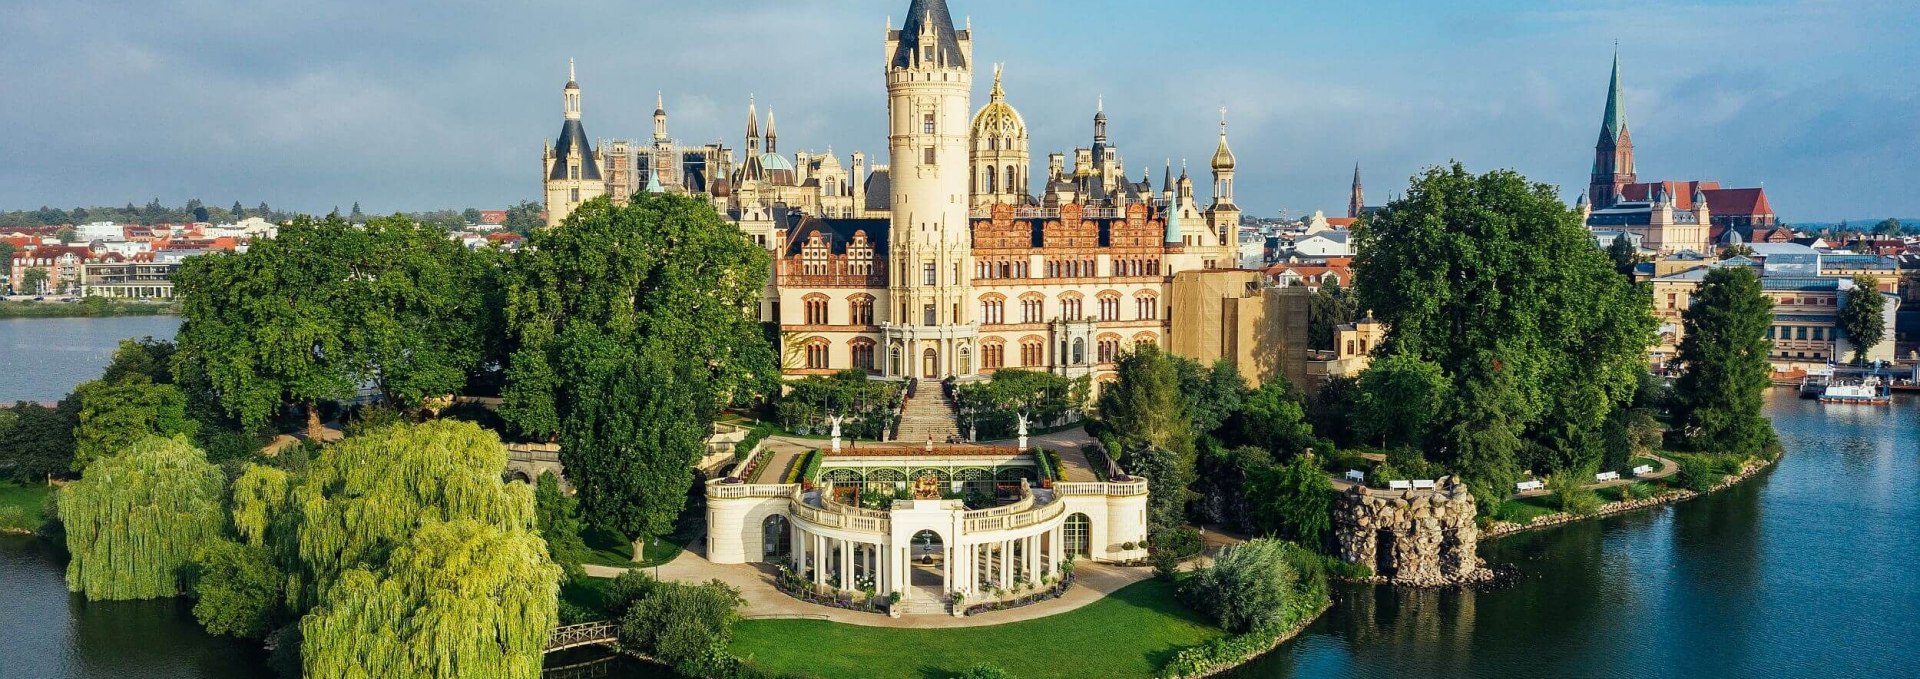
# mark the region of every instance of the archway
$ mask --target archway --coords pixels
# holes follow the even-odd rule
[[[914,598],[936,601],[944,599],[946,567],[946,547],[940,535],[932,530],[921,530],[913,535],[909,542],[909,584],[915,591]]]
[[[1090,556],[1091,538],[1091,523],[1089,517],[1083,513],[1074,513],[1067,517],[1063,526],[1063,548],[1066,555],[1076,558],[1084,558]]]
[[[932,348],[924,349],[923,356],[923,378],[930,379],[939,379],[938,360],[938,354],[936,350]]]
[[[791,539],[792,535],[789,522],[785,516],[779,514],[775,514],[766,518],[763,522],[763,560],[772,560],[784,557],[791,553]]]
[[[1395,575],[1397,559],[1394,552],[1397,536],[1390,530],[1383,529],[1376,532],[1376,548],[1374,569],[1376,575],[1390,579]]]

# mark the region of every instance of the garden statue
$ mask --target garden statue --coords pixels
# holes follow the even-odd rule
[[[844,416],[836,416],[838,415],[827,418],[831,424],[831,452],[838,453],[841,449],[841,439],[842,435],[841,426]]]
[[[1028,418],[1024,413],[1018,415],[1018,439],[1017,446],[1018,450],[1023,451],[1028,450]]]

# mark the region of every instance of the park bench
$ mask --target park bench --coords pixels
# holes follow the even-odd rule
[[[1596,474],[1595,477],[1597,482],[1605,482],[1617,480],[1620,478],[1618,472],[1613,472],[1609,471]]]
[[[1541,489],[1545,486],[1541,481],[1535,480],[1531,480],[1517,483],[1516,487],[1518,491],[1523,492]]]
[[[1359,482],[1365,482],[1365,473],[1358,470],[1350,470],[1345,473],[1345,478],[1350,481]]]
[[[1389,488],[1392,490],[1410,490],[1413,488],[1411,481],[1399,480],[1389,481]]]
[[[1636,477],[1642,477],[1650,475],[1653,471],[1653,467],[1649,465],[1642,465],[1632,469],[1631,472]]]
[[[1414,490],[1429,490],[1435,488],[1436,482],[1433,480],[1415,480],[1411,482]]]

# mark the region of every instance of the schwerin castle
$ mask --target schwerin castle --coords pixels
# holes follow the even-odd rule
[[[833,153],[781,155],[772,110],[762,119],[749,103],[743,158],[719,143],[689,148],[672,140],[663,103],[654,112],[651,146],[616,140],[593,148],[581,122],[581,89],[575,81],[565,84],[563,130],[542,155],[548,225],[558,226],[581,202],[609,194],[617,202],[639,191],[698,195],[772,254],[775,269],[760,309],[761,320],[780,324],[787,375],[800,376],[859,369],[884,378],[971,379],[1005,368],[1021,368],[1106,381],[1122,351],[1152,343],[1203,360],[1233,358],[1250,379],[1305,376],[1305,292],[1261,291],[1259,272],[1235,269],[1241,213],[1234,200],[1236,159],[1229,146],[1224,110],[1217,145],[1210,154],[1211,191],[1204,203],[1186,169],[1167,164],[1157,185],[1147,176],[1129,179],[1102,109],[1094,114],[1090,146],[1048,156],[1044,173],[1033,177],[1027,126],[1002,89],[996,67],[988,102],[977,110],[971,105],[976,68],[970,28],[956,29],[945,0],[913,0],[901,28],[885,31],[889,158],[870,167],[859,151],[844,165]]]

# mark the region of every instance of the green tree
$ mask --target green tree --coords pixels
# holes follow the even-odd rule
[[[1853,279],[1854,287],[1845,294],[1844,303],[1839,313],[1839,325],[1854,349],[1854,363],[1859,366],[1867,363],[1867,354],[1884,339],[1885,317],[1885,299],[1878,289],[1879,282],[1874,276],[1862,275]]]
[[[1185,505],[1191,495],[1189,487],[1193,480],[1192,466],[1184,466],[1178,453],[1165,448],[1144,444],[1135,444],[1120,461],[1127,472],[1145,477],[1148,481],[1149,491],[1147,523],[1150,536],[1166,535],[1185,523]]]
[[[1099,416],[1108,428],[1127,442],[1144,444],[1173,451],[1179,458],[1182,468],[1191,473],[1195,453],[1194,434],[1188,403],[1180,390],[1179,372],[1174,359],[1153,344],[1144,344],[1119,356],[1116,367],[1117,380],[1103,388],[1099,401]]]
[[[1767,356],[1772,344],[1764,335],[1772,323],[1772,303],[1763,295],[1759,277],[1748,267],[1725,267],[1709,271],[1687,310],[1683,312],[1684,334],[1677,353],[1684,370],[1674,389],[1674,420],[1684,439],[1697,450],[1743,455],[1757,455],[1772,438],[1771,425],[1761,413],[1765,391],[1771,383]]]
[[[553,561],[562,567],[569,580],[585,577],[581,565],[589,551],[581,537],[583,526],[578,514],[578,501],[561,490],[557,477],[551,472],[545,472],[538,479],[535,493],[538,530],[546,542]]]
[[[556,624],[560,569],[548,561],[544,544],[534,532],[469,519],[449,521],[426,520],[408,540],[398,545],[379,569],[347,569],[327,592],[324,602],[301,621],[302,667],[307,677],[393,677],[398,679],[511,678],[532,679],[540,675],[548,634]]]
[[[195,617],[209,633],[251,639],[261,639],[284,622],[284,597],[285,575],[273,563],[267,549],[222,538],[198,547],[190,565]]]
[[[1395,353],[1378,359],[1358,377],[1361,396],[1358,423],[1363,435],[1371,442],[1384,447],[1421,448],[1449,400],[1452,386],[1438,365],[1411,355]]]
[[[523,201],[507,209],[507,217],[502,227],[507,231],[525,236],[530,235],[544,226],[544,220],[542,216],[544,209],[540,204],[530,201]]]
[[[56,237],[61,244],[68,244],[76,242],[79,233],[71,227],[62,227],[56,231]]]
[[[11,265],[17,250],[16,246],[10,241],[0,241],[0,275],[11,276]]]
[[[1886,236],[1900,236],[1903,232],[1903,226],[1900,220],[1893,218],[1888,218],[1876,224],[1872,231],[1873,235]]]
[[[1267,381],[1247,394],[1239,411],[1235,413],[1229,426],[1236,434],[1230,437],[1238,443],[1257,447],[1276,454],[1289,455],[1301,452],[1314,442],[1314,430],[1307,422],[1305,409],[1292,383],[1282,377]]]
[[[1286,462],[1261,469],[1249,478],[1247,492],[1254,499],[1252,508],[1256,525],[1269,534],[1285,538],[1316,550],[1324,550],[1331,535],[1331,515],[1334,490],[1326,473],[1319,469],[1311,456],[1299,455]]]
[[[72,469],[79,472],[98,459],[117,454],[139,440],[152,436],[167,438],[178,436],[192,437],[197,425],[185,416],[185,396],[172,385],[155,384],[145,375],[133,374],[111,383],[100,380],[83,383],[76,388],[74,395],[82,404],[78,425],[74,432],[75,447]]]
[[[1309,348],[1321,350],[1330,350],[1334,348],[1335,332],[1338,326],[1351,323],[1359,318],[1359,302],[1350,289],[1342,286],[1337,279],[1328,279],[1309,300]]]
[[[30,268],[23,271],[15,291],[23,294],[44,294],[48,291],[49,277],[46,268]]]
[[[757,305],[770,267],[766,251],[720,220],[708,204],[686,197],[646,194],[621,207],[603,199],[588,202],[570,216],[564,228],[535,231],[508,274],[506,319],[513,347],[501,414],[516,431],[538,437],[558,436],[570,482],[578,489],[584,515],[597,525],[635,537],[636,558],[645,538],[670,531],[692,484],[691,462],[703,452],[703,441],[721,404],[770,392],[779,379],[775,354],[760,325],[741,310]]]
[[[225,477],[203,454],[180,439],[149,437],[137,442],[123,452],[90,464],[84,478],[65,487],[59,495],[58,513],[64,525],[67,551],[72,555],[65,574],[68,587],[92,600],[150,599],[176,596],[182,589],[182,569],[196,548],[218,538],[224,522],[221,514]]]
[[[1245,380],[1231,362],[1223,358],[1209,365],[1168,353],[1164,355],[1173,362],[1177,377],[1178,391],[1184,402],[1183,407],[1189,418],[1191,431],[1196,434],[1207,434],[1215,431],[1235,412],[1240,410],[1248,389]]]
[[[1721,249],[1718,256],[1723,260],[1738,257],[1753,257],[1755,253],[1751,246],[1741,243],[1736,243]]]
[[[1210,616],[1224,629],[1231,633],[1240,634],[1264,627],[1283,618],[1292,604],[1295,585],[1299,577],[1286,556],[1284,543],[1270,538],[1261,538],[1225,548],[1210,567],[1201,569],[1182,588],[1182,596],[1191,605]]]
[[[121,340],[99,381],[110,383],[118,382],[129,376],[137,375],[145,377],[154,384],[165,385],[173,384],[172,360],[177,348],[171,340],[159,340],[149,336],[138,339],[125,339]]]
[[[77,425],[77,419],[59,410],[34,403],[18,402],[6,411],[10,416],[0,427],[0,475],[23,484],[45,483],[49,475],[69,470],[74,452],[73,430]]]
[[[1638,262],[1637,250],[1624,233],[1616,236],[1609,246],[1607,253],[1616,271],[1625,276],[1631,278],[1635,267]]]
[[[1384,352],[1408,354],[1434,363],[1453,381],[1453,394],[1504,401],[1480,404],[1496,409],[1490,413],[1456,412],[1435,422],[1435,430],[1455,430],[1442,438],[1457,444],[1478,441],[1470,450],[1433,451],[1442,457],[1508,465],[1513,458],[1496,452],[1525,440],[1566,452],[1573,461],[1598,456],[1600,430],[1615,403],[1630,396],[1654,327],[1646,292],[1622,277],[1553,187],[1530,182],[1509,170],[1475,176],[1455,164],[1418,176],[1406,195],[1373,215],[1356,230],[1358,252],[1354,267],[1362,304],[1391,328]],[[1459,426],[1474,421],[1497,421],[1499,432],[1472,431]],[[1484,468],[1479,484],[1513,475],[1516,470]]]
[[[465,209],[461,213],[461,217],[465,224],[479,224],[483,216],[480,210],[470,207]]]
[[[230,217],[235,223],[245,218],[245,212],[240,202],[236,200],[228,212]]]

